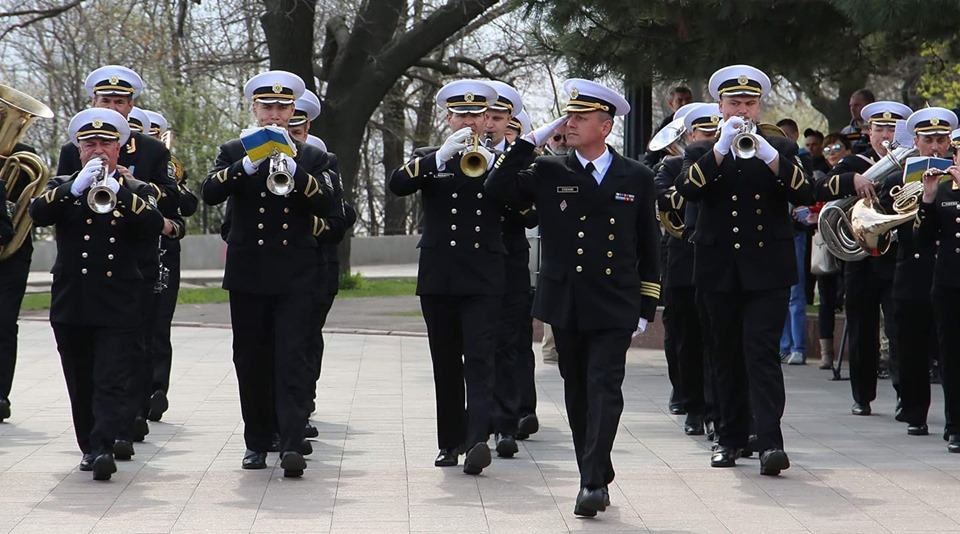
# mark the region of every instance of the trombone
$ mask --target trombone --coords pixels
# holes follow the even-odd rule
[[[98,214],[103,214],[111,212],[116,208],[117,202],[116,194],[110,188],[106,183],[108,176],[108,170],[106,160],[104,163],[89,190],[86,199],[87,203],[91,210]]]

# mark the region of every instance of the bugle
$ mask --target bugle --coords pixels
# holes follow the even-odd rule
[[[279,196],[284,196],[290,193],[293,189],[293,178],[287,167],[286,161],[282,154],[275,150],[269,158],[269,173],[266,182],[267,189],[273,194]]]
[[[98,174],[87,193],[86,201],[91,210],[99,214],[111,213],[116,207],[117,203],[116,195],[106,182],[109,175],[106,161],[104,162]]]

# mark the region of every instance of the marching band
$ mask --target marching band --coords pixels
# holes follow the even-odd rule
[[[757,453],[761,474],[774,476],[791,467],[781,427],[786,398],[779,346],[792,289],[806,260],[794,245],[797,209],[816,205],[819,237],[835,262],[842,263],[853,415],[869,417],[878,389],[881,327],[889,341],[889,370],[897,401],[895,417],[913,436],[929,435],[931,361],[940,361],[948,452],[960,452],[960,329],[960,287],[951,273],[960,263],[960,125],[954,112],[936,106],[914,111],[899,102],[879,101],[864,105],[855,120],[868,128],[869,150],[851,154],[846,134],[828,135],[816,172],[780,127],[760,122],[761,107],[772,86],[767,74],[747,64],[718,68],[706,84],[714,103],[677,100],[641,162],[620,155],[607,141],[617,122],[632,111],[620,92],[592,80],[566,79],[563,116],[534,129],[521,92],[505,82],[456,79],[435,93],[449,131],[442,145],[418,148],[386,181],[392,195],[419,195],[424,207],[416,292],[426,324],[436,397],[437,467],[459,466],[473,476],[494,465],[489,440],[498,457],[509,458],[541,427],[536,412],[532,317],[541,320],[553,334],[580,479],[574,514],[591,517],[611,506],[608,486],[616,477],[611,455],[623,408],[627,350],[663,307],[664,345],[673,392],[669,410],[685,416],[683,432],[712,441],[709,466],[726,469]],[[172,130],[162,113],[136,107],[145,85],[136,71],[109,64],[88,74],[84,85],[92,107],[73,116],[53,174],[20,137],[30,120],[54,116],[46,106],[22,93],[0,85],[0,122],[20,125],[0,130],[0,386],[0,422],[11,417],[10,395],[17,352],[17,320],[32,256],[32,226],[51,227],[56,244],[50,320],[64,372],[81,459],[79,469],[107,481],[169,407],[173,353],[169,335],[180,284],[180,241],[200,202],[227,207],[221,233],[227,247],[223,287],[229,294],[235,366],[244,428],[243,469],[266,469],[268,452],[278,453],[285,477],[302,477],[318,430],[310,424],[324,352],[323,328],[339,288],[338,246],[358,217],[345,199],[336,155],[308,131],[325,104],[294,73],[274,70],[255,75],[243,86],[258,132],[276,136],[283,148],[265,154],[248,131],[223,143],[196,196],[189,188],[184,163],[171,154]],[[907,162],[951,157],[952,161],[908,180]],[[539,228],[537,281],[532,284],[527,230]],[[825,369],[834,361],[832,332],[820,334]]]

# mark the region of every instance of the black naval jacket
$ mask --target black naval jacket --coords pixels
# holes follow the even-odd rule
[[[424,213],[422,236],[417,246],[420,250],[417,290],[417,295],[503,295],[505,274],[504,257],[506,253],[501,232],[500,212],[502,205],[486,194],[483,187],[485,174],[475,179],[464,175],[460,168],[460,154],[445,163],[444,170],[437,170],[436,158],[437,146],[415,150],[413,159],[392,173],[388,183],[389,190],[400,197],[421,192]]]
[[[880,158],[874,150],[870,149],[861,154],[851,154],[841,159],[828,174],[817,179],[815,186],[815,196],[817,201],[830,201],[857,195],[853,181],[855,173],[863,174]],[[896,267],[897,249],[898,245],[895,241],[886,254],[879,256],[870,256],[859,261],[851,262],[844,262],[845,273],[851,276],[847,283],[858,280],[869,280],[893,281]],[[890,206],[888,197],[884,197],[881,191],[876,192],[888,214]]]
[[[695,237],[696,249],[695,278],[697,287],[710,291],[755,291],[789,287],[798,281],[795,255],[793,222],[787,204],[808,205],[813,204],[813,188],[797,161],[798,146],[786,138],[763,136],[779,153],[779,174],[775,175],[765,163],[757,158],[739,159],[728,153],[717,165],[713,148],[716,140],[698,142],[686,147],[683,170],[676,180],[677,191],[687,200],[700,203]]]
[[[338,167],[338,160],[335,154],[327,153],[328,161],[325,169],[322,173],[325,181],[329,180],[333,187],[335,209],[326,217],[315,217],[314,222],[313,233],[318,244],[317,259],[320,272],[319,277],[321,291],[330,295],[338,295],[339,287],[339,263],[338,246],[342,241],[350,228],[356,223],[357,217],[356,211],[344,201],[343,189]]]
[[[501,210],[501,232],[506,251],[505,262],[505,293],[529,293],[531,289],[530,266],[529,262],[530,246],[526,233],[526,229],[533,229],[539,224],[539,218],[535,206],[529,204],[529,207],[516,207],[504,206]]]
[[[932,246],[936,247],[933,287],[960,287],[960,216],[960,191],[952,180],[939,184],[934,204],[922,203],[919,214],[920,218],[918,237],[922,246]]]
[[[223,289],[261,295],[279,295],[308,290],[315,286],[317,267],[316,254],[317,242],[313,235],[314,216],[325,217],[334,209],[332,184],[325,183],[322,173],[327,162],[326,153],[312,146],[297,142],[296,171],[293,175],[294,191],[286,196],[274,195],[267,190],[266,179],[269,173],[269,161],[261,162],[256,175],[247,175],[241,163],[246,153],[239,139],[234,139],[222,145],[214,167],[201,185],[201,197],[208,205],[217,205],[229,199],[231,208],[228,234],[226,240],[228,244]]]
[[[140,320],[140,287],[143,277],[138,266],[137,248],[133,245],[146,239],[156,240],[163,228],[163,217],[149,202],[122,184],[117,195],[117,207],[112,213],[96,214],[87,205],[86,192],[75,198],[70,190],[76,175],[50,178],[44,193],[30,205],[30,214],[37,226],[56,226],[57,257],[52,270],[53,278],[50,321],[68,324],[128,328],[138,327]]]
[[[178,191],[176,209],[180,225],[177,234],[172,238],[161,236],[161,248],[168,254],[179,254],[181,250],[180,240],[186,235],[186,227],[182,219],[194,215],[198,209],[199,199],[187,186],[188,175],[179,158],[171,155],[168,167],[168,175],[176,181]]]
[[[694,269],[694,245],[689,240],[682,238],[678,239],[667,232],[666,236],[667,260],[666,272],[662,273],[664,287],[688,287],[693,286]],[[685,218],[686,203],[683,197],[676,191],[675,184],[677,178],[682,171],[683,161],[683,156],[667,156],[656,165],[655,189],[657,196],[658,211],[665,212],[676,212],[680,214],[681,220]]]
[[[541,261],[534,306],[534,316],[555,327],[581,330],[636,329],[640,317],[653,322],[660,294],[659,251],[660,232],[656,221],[653,172],[641,163],[623,157],[610,148],[613,159],[600,185],[581,165],[574,151],[565,156],[540,156],[531,167],[525,164],[535,147],[523,139],[514,142],[498,160],[485,185],[490,194],[507,202],[532,202],[536,204],[541,228]]]

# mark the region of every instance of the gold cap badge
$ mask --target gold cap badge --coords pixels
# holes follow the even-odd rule
[[[890,111],[884,111],[882,115],[883,118],[885,119],[889,119],[893,116],[892,115]]]
[[[571,89],[571,97],[575,99],[579,97],[579,93],[578,89],[574,87],[574,88]]]
[[[940,121],[938,117],[933,117],[930,122],[931,122],[931,125],[935,126],[939,125]]]
[[[273,84],[272,88],[275,93],[281,93],[283,89],[283,87],[281,83],[277,82],[278,83]]]
[[[740,85],[746,85],[749,81],[748,77],[745,75],[740,75],[737,80]]]
[[[95,119],[92,123],[92,126],[95,128],[100,128],[103,126],[103,122],[99,119]]]
[[[467,92],[464,96],[464,100],[467,102],[473,102],[474,100],[474,94],[471,92]]]
[[[109,79],[109,83],[112,85],[117,85],[119,82],[119,78],[116,76],[114,76]]]

